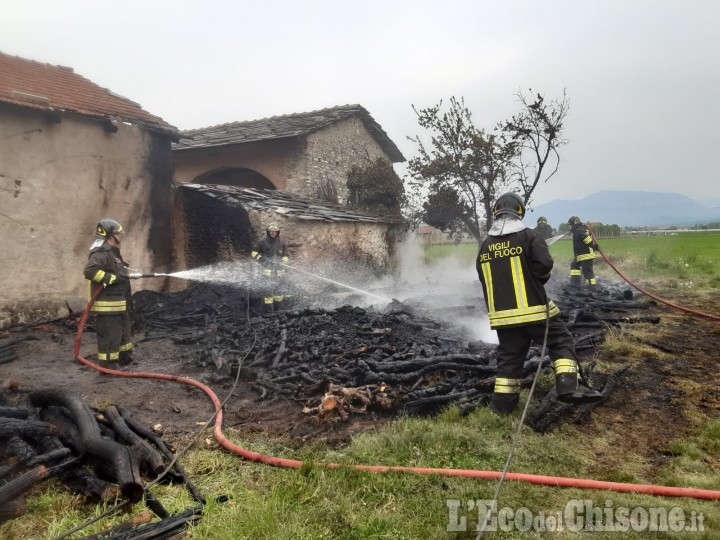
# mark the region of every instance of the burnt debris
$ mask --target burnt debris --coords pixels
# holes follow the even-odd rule
[[[310,305],[260,317],[246,290],[229,287],[204,285],[173,294],[140,291],[134,295],[134,317],[139,329],[145,330],[144,340],[168,339],[188,347],[183,360],[205,369],[207,382],[220,382],[235,376],[241,364],[241,379],[248,381],[260,400],[284,399],[296,402],[305,413],[322,421],[346,420],[353,414],[393,415],[397,413],[430,414],[452,403],[464,414],[490,402],[496,370],[495,345],[474,340],[466,327],[434,318],[437,312],[432,298],[413,299],[365,309],[348,305],[327,309]],[[590,352],[602,342],[608,327],[641,322],[658,323],[660,318],[643,314],[654,303],[634,300],[632,293],[619,284],[608,284],[593,293],[558,286],[553,297],[576,340],[579,355]],[[475,315],[478,325],[486,309],[481,298],[466,298],[462,305],[443,307],[445,314]],[[540,358],[542,343],[532,347],[525,364],[525,387],[529,387],[539,362],[549,372],[553,371],[549,358]],[[604,389],[606,400],[615,386],[617,375],[596,374],[592,364],[583,366],[583,374],[595,388]],[[548,405],[539,408],[530,424],[543,432],[555,422],[540,422],[540,416],[550,408],[557,419],[564,416]],[[551,401],[553,388],[540,388],[535,397],[540,404]],[[585,414],[592,409],[584,405]]]
[[[152,538],[156,536],[143,536],[145,530],[166,527],[179,532],[189,523],[200,519],[201,507],[195,507],[186,513],[171,516],[146,488],[145,477],[156,481],[184,483],[198,503],[204,504],[204,498],[187,476],[159,435],[133,421],[128,411],[111,405],[103,410],[90,408],[75,392],[51,389],[31,392],[23,391],[14,381],[5,381],[0,388],[0,523],[27,513],[25,496],[32,487],[49,478],[56,478],[71,491],[84,496],[89,503],[112,503],[119,500],[132,504],[145,498],[148,508],[162,520],[147,526],[135,527],[141,523],[132,523],[124,538]]]

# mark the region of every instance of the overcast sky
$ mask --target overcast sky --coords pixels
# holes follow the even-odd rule
[[[0,0],[0,51],[43,62],[67,66],[96,83],[141,104],[143,108],[183,130],[355,103],[364,106],[409,159],[416,154],[415,145],[406,138],[422,133],[411,105],[424,109],[452,96],[464,97],[476,125],[489,130],[519,110],[516,94],[531,88],[553,99],[566,90],[570,106],[560,172],[535,192],[535,204],[557,199],[577,199],[604,189],[679,192],[696,199],[720,201],[718,154],[720,150],[720,3],[716,0],[504,0],[384,1],[305,0],[221,1],[145,0]]]

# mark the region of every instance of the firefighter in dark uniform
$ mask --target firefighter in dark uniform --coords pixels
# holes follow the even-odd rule
[[[289,259],[286,244],[280,240],[280,227],[275,223],[270,223],[266,228],[266,236],[258,242],[255,248],[251,253],[251,257],[262,265],[263,287],[263,312],[268,313],[281,310],[287,301],[284,281],[285,269],[281,266],[288,263]]]
[[[537,224],[534,230],[538,233],[540,237],[546,240],[550,239],[553,235],[553,231],[552,227],[548,224],[547,219],[542,216],[537,219]]]
[[[98,223],[96,229],[96,241],[91,245],[88,261],[84,270],[84,275],[89,281],[89,293],[91,297],[98,289],[102,289],[91,308],[91,312],[96,316],[96,325],[98,356],[100,362],[117,362],[122,366],[130,364],[132,359],[131,323],[129,313],[131,289],[128,277],[127,266],[120,253],[120,237],[124,232],[122,226],[116,220],[104,218]]]
[[[500,196],[493,207],[493,223],[485,240],[480,247],[476,265],[485,297],[491,329],[496,330],[499,342],[497,353],[497,374],[490,409],[499,414],[509,414],[517,407],[523,376],[523,365],[532,342],[542,345],[547,327],[547,351],[554,365],[557,400],[569,403],[584,403],[598,401],[602,395],[580,382],[573,338],[559,317],[559,310],[553,301],[547,298],[544,285],[549,279],[554,263],[545,241],[533,230],[526,227],[521,220],[526,212],[523,200],[515,193],[507,193]]]
[[[581,276],[584,277],[590,289],[596,289],[596,280],[593,267],[596,256],[596,252],[599,248],[598,244],[594,241],[587,226],[583,224],[577,216],[573,216],[569,218],[568,223],[571,227],[574,257],[570,266],[570,283],[574,286],[581,286]]]

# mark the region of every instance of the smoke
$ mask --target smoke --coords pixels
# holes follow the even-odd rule
[[[364,308],[387,309],[391,301],[398,301],[434,320],[463,327],[471,339],[497,344],[496,332],[490,330],[481,286],[476,273],[474,258],[451,256],[429,261],[423,247],[412,234],[396,246],[397,269],[395,273],[381,276],[356,261],[337,261],[323,260],[310,267],[291,264],[285,267],[284,283],[288,293],[296,295],[308,306],[330,309],[349,304]],[[169,276],[192,281],[219,284],[247,288],[253,294],[261,296],[267,284],[260,265],[251,260],[223,262],[188,270],[173,272]]]

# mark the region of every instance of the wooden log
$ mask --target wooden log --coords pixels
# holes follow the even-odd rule
[[[37,467],[0,486],[0,503],[4,503],[16,499],[34,486],[34,485],[48,476],[48,470],[43,464]]]
[[[174,463],[174,468],[183,480],[186,486],[195,499],[197,501],[204,505],[206,502],[205,498],[191,480],[180,463],[175,458],[175,456],[162,439],[153,431],[146,428],[133,420],[130,416],[129,412],[122,407],[118,407],[119,414],[125,419],[128,426],[139,435],[152,442],[169,461]]]
[[[114,431],[119,437],[121,441],[131,446],[137,453],[140,459],[140,465],[157,477],[165,468],[162,457],[144,440],[138,436],[135,432],[130,429],[115,406],[110,406],[105,409],[104,414],[111,424]]]
[[[139,540],[162,539],[168,539],[181,532],[189,525],[198,522],[202,517],[202,507],[194,507],[157,522],[152,522],[112,536],[112,540]],[[104,536],[85,536],[76,540],[98,540]]]
[[[0,417],[4,417],[20,419],[27,419],[29,415],[29,412],[26,408],[20,407],[0,406]]]
[[[153,518],[151,511],[142,511],[124,522],[95,534],[83,537],[77,540],[104,540],[115,539],[122,533],[130,532],[140,526],[151,522]]]
[[[13,436],[39,438],[56,433],[57,431],[55,427],[44,422],[32,419],[21,419],[4,417],[0,417],[0,439],[8,439]]]
[[[45,390],[34,392],[30,395],[30,402],[37,407],[59,405],[68,409],[80,433],[80,437],[76,444],[81,451],[96,457],[112,471],[123,495],[133,502],[137,502],[142,498],[144,491],[143,482],[139,472],[138,464],[131,454],[128,448],[116,442],[104,440],[101,436],[99,426],[90,408],[74,393],[64,390]]]
[[[0,467],[0,479],[8,477],[24,469],[33,468],[39,465],[45,465],[51,462],[71,456],[71,449],[63,447],[40,455],[36,455],[25,461],[16,459],[14,462]]]

